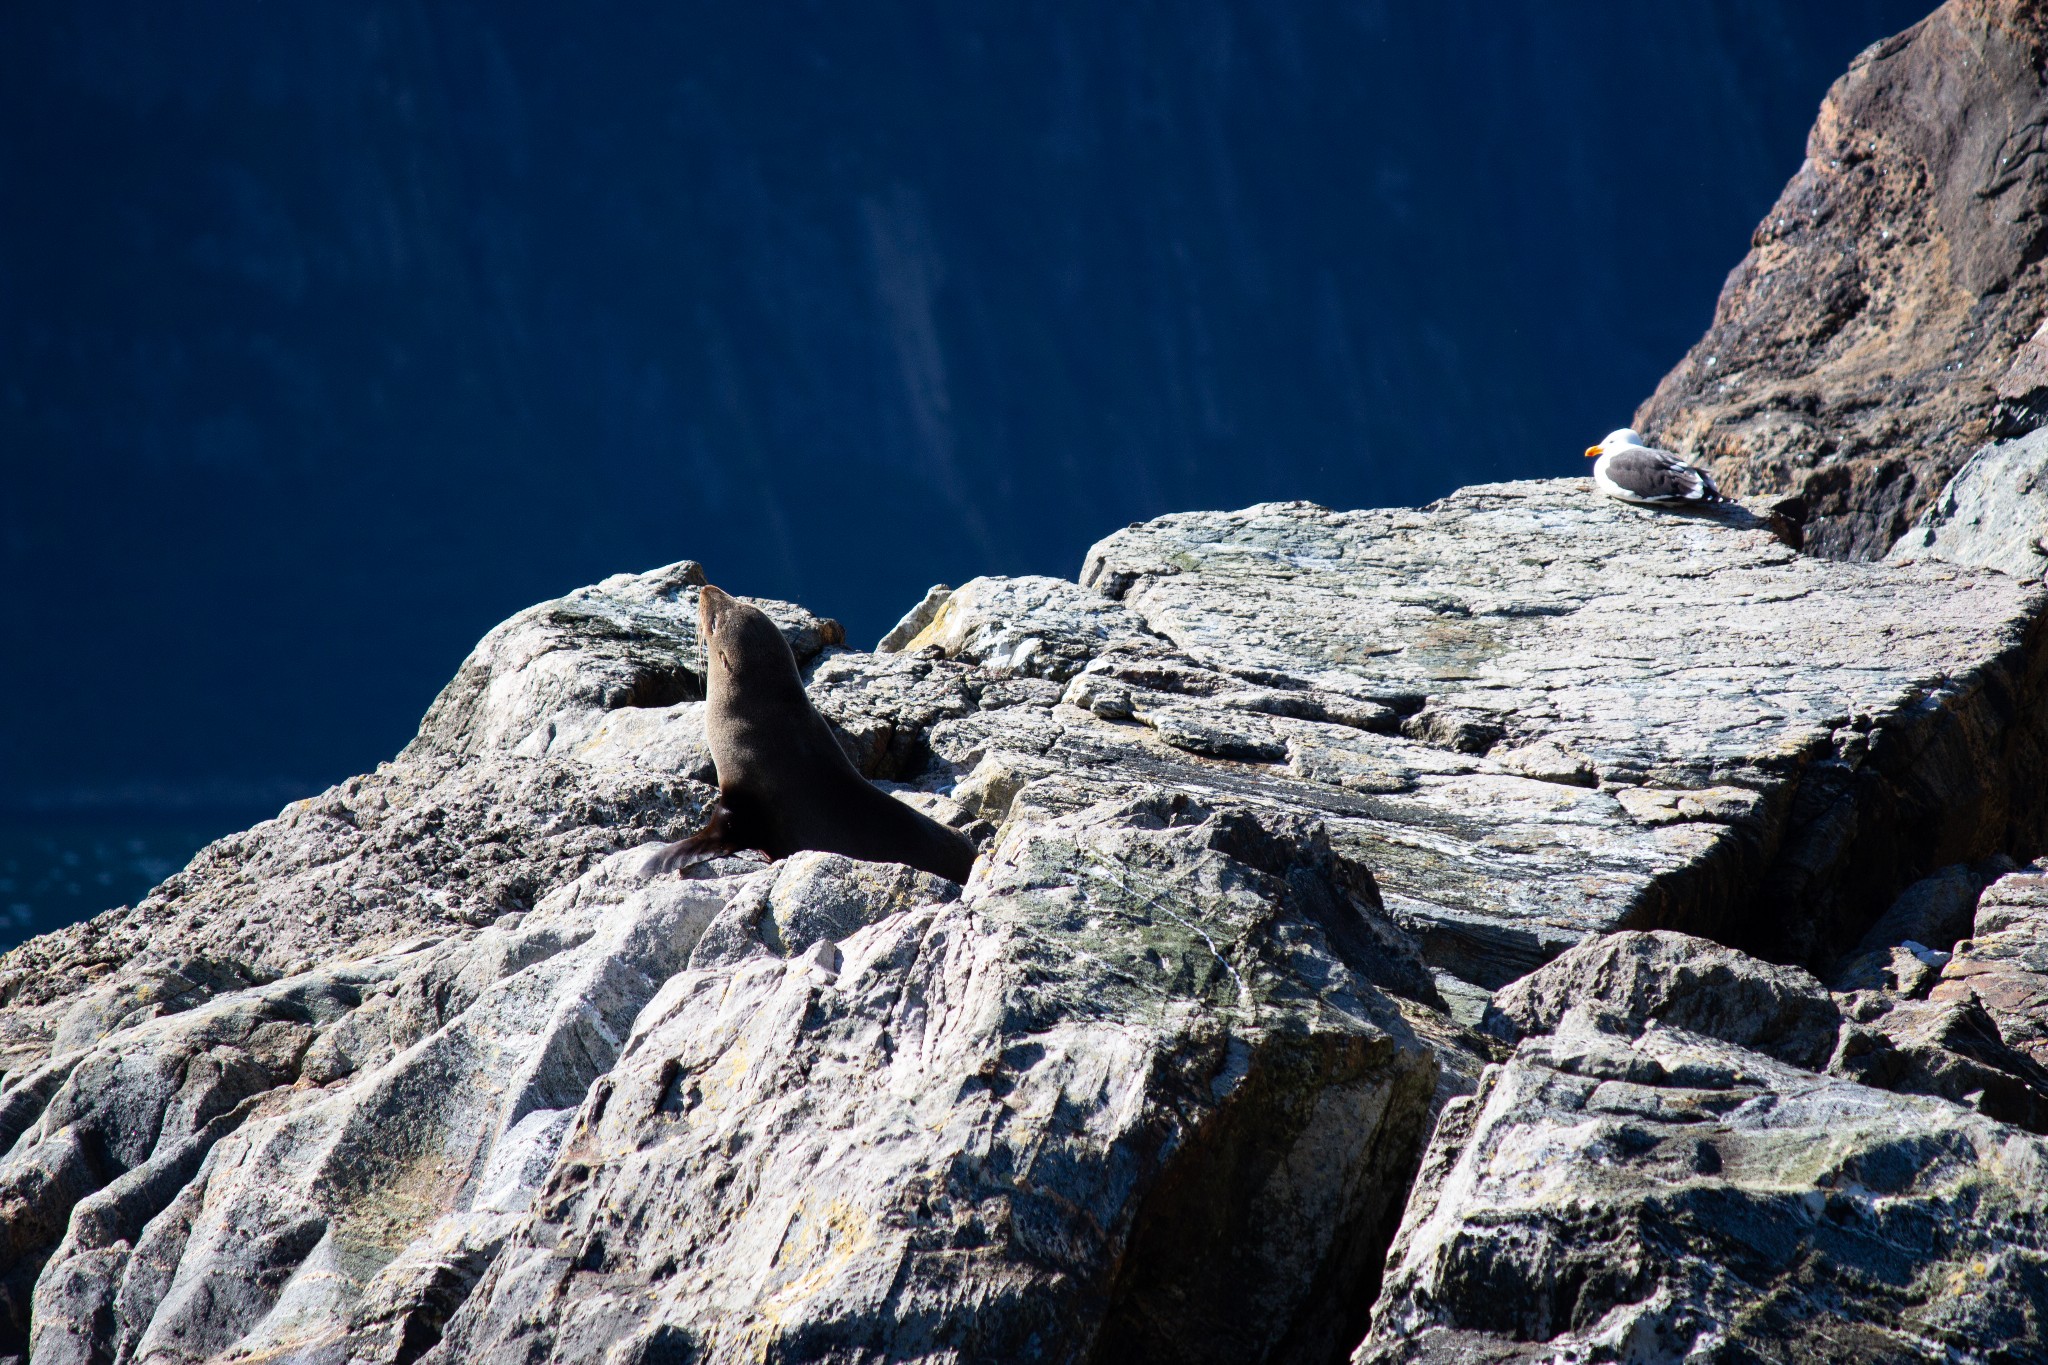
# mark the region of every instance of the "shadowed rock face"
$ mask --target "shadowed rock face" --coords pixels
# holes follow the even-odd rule
[[[150,899],[0,958],[0,1348],[45,1362],[446,1361],[1330,1359],[1365,1336],[1390,1241],[1438,1115],[1498,1060],[1542,1090],[1575,1003],[1599,999],[1624,1029],[1722,1029],[1717,1048],[1768,1048],[1740,1083],[1835,1114],[1908,1114],[1982,1153],[2032,1151],[1991,1118],[2041,1125],[2032,1062],[1996,1038],[2032,987],[1987,931],[1981,971],[1830,998],[1811,977],[1669,929],[1821,962],[1856,944],[1907,884],[1960,860],[2038,851],[2044,837],[2042,589],[1950,562],[1846,566],[1795,555],[1747,510],[1703,518],[1626,508],[1568,481],[1476,487],[1421,511],[1338,513],[1301,503],[1159,519],[1098,544],[1083,580],[980,578],[921,603],[890,654],[844,651],[830,622],[767,602],[808,670],[807,688],[863,771],[982,841],[968,884],[822,854],[721,860],[690,879],[646,876],[640,848],[688,831],[713,794],[697,684],[694,564],[614,579],[517,615],[483,640],[396,760],[209,850]],[[1455,1139],[1439,1136],[1407,1223],[1454,1206]],[[1418,1306],[1426,1279],[1405,1250],[1385,1323],[1458,1323]],[[1489,1011],[1487,993],[1572,950]]]
[[[1725,489],[1744,495],[1799,495],[1806,503],[1807,548],[1835,558],[1882,557],[1980,444],[2029,431],[2048,417],[2048,334],[2039,333],[2048,295],[2048,76],[2048,11],[2034,0],[1950,0],[1925,21],[1863,53],[1826,97],[1810,136],[1806,159],[1754,236],[1750,254],[1729,274],[1710,329],[1638,410],[1633,424],[1663,444],[1702,460]]]

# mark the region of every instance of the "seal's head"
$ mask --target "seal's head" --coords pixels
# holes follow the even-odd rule
[[[803,690],[793,654],[780,630],[763,611],[708,584],[699,591],[699,629],[707,651],[707,698],[715,705],[738,694],[754,695]]]

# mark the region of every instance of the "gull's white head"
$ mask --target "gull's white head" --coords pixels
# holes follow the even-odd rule
[[[1624,428],[1611,431],[1600,444],[1588,448],[1585,452],[1586,458],[1593,458],[1612,453],[1631,446],[1643,446],[1644,442],[1639,433],[1632,429]]]

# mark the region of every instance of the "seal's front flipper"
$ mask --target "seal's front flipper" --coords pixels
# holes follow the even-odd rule
[[[731,811],[721,804],[714,806],[707,824],[694,834],[656,849],[642,865],[642,876],[651,877],[671,872],[683,872],[697,865],[740,850],[744,846],[737,840]]]

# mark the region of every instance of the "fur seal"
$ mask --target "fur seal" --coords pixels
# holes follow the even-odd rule
[[[699,593],[699,626],[707,651],[707,732],[720,795],[705,828],[652,854],[646,866],[651,873],[678,870],[725,852],[754,848],[777,860],[803,850],[832,852],[857,859],[903,863],[959,883],[966,881],[976,853],[970,840],[875,787],[860,775],[806,695],[791,649],[767,614],[708,584]]]

